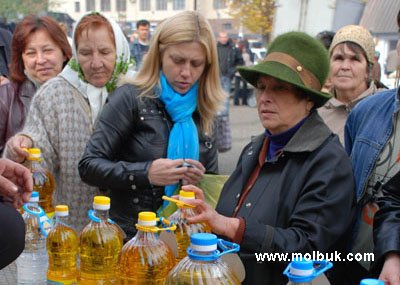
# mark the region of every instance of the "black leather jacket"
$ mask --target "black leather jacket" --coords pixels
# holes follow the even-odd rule
[[[164,193],[164,187],[155,186],[151,185],[148,179],[148,169],[152,161],[161,158],[166,158],[168,141],[173,122],[167,113],[162,102],[156,98],[138,98],[139,90],[132,85],[128,84],[116,89],[100,115],[93,134],[88,143],[84,154],[79,164],[79,173],[84,182],[108,190],[111,200],[110,217],[120,225],[130,238],[136,233],[135,224],[140,211],[157,211],[163,202],[161,198]],[[200,161],[206,169],[206,173],[218,173],[218,166],[217,149],[215,145],[215,138],[199,132],[200,148]],[[193,117],[200,131],[198,113],[194,112]]]

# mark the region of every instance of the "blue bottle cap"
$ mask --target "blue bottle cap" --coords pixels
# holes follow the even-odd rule
[[[361,279],[360,285],[384,285],[384,282],[380,280],[376,279],[363,279],[362,281]]]
[[[288,278],[292,281],[299,282],[307,282],[313,280],[315,277],[314,273],[313,260],[297,259],[290,263],[289,274]]]
[[[37,191],[33,191],[31,194],[31,197],[29,198],[29,202],[39,202],[39,193]]]
[[[201,251],[213,251],[217,249],[217,246],[218,240],[216,235],[208,233],[198,233],[190,235],[190,239],[191,243],[190,246],[192,250]]]

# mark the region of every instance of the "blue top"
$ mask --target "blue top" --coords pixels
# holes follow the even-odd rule
[[[294,135],[304,122],[307,117],[306,117],[296,124],[296,125],[289,129],[281,133],[274,135],[271,134],[269,130],[265,129],[265,134],[269,139],[267,158],[269,160],[277,155],[278,152],[286,146],[286,145]]]
[[[190,240],[191,244],[195,245],[204,246],[216,245],[218,241],[216,235],[208,233],[195,233],[197,234],[193,234],[190,236]]]

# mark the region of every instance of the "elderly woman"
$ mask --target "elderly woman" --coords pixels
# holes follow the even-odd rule
[[[255,87],[256,97],[260,122],[265,129],[264,133],[254,138],[243,150],[236,168],[225,184],[215,210],[204,202],[202,192],[195,186],[183,186],[183,189],[196,191],[198,199],[193,202],[199,214],[188,221],[193,222],[208,222],[214,233],[227,237],[241,246],[240,255],[246,270],[246,278],[244,284],[286,284],[287,280],[282,273],[287,263],[267,261],[261,263],[256,260],[255,253],[287,253],[290,259],[292,253],[332,252],[340,247],[339,241],[352,221],[354,198],[354,185],[350,162],[338,138],[325,124],[316,111],[330,96],[320,91],[328,73],[329,65],[326,50],[319,41],[303,33],[297,32],[290,32],[277,37],[271,44],[266,57],[263,62],[251,67],[240,67],[239,71],[242,77]]]
[[[361,26],[349,25],[338,30],[333,39],[329,50],[330,60],[330,74],[331,92],[333,96],[327,103],[318,110],[320,115],[333,132],[338,135],[342,144],[344,145],[344,126],[349,113],[355,105],[363,99],[375,93],[377,88],[374,82],[375,44],[371,33]]]
[[[157,211],[162,204],[162,195],[173,195],[179,183],[197,184],[205,172],[216,173],[218,169],[217,150],[213,133],[213,121],[219,106],[223,100],[224,94],[220,85],[216,45],[210,25],[204,17],[197,12],[185,11],[165,20],[157,27],[148,52],[134,81],[117,89],[102,112],[95,130],[89,141],[84,155],[79,164],[79,171],[84,182],[110,190],[111,204],[110,216],[124,229],[130,239],[136,232],[135,226],[140,211]]]
[[[37,89],[48,80],[58,75],[71,57],[71,50],[67,38],[60,28],[57,22],[51,18],[46,16],[41,17],[33,16],[27,16],[17,25],[12,39],[11,46],[12,54],[10,68],[10,76],[11,82],[0,86],[0,155],[2,154],[7,140],[23,128],[29,109],[31,101]]]
[[[83,16],[77,24],[73,36],[73,57],[60,75],[46,83],[38,92],[33,101],[27,122],[22,132],[13,137],[7,142],[6,155],[16,161],[22,161],[28,154],[20,148],[33,146],[41,148],[44,160],[48,168],[55,176],[56,181],[55,202],[70,205],[70,223],[79,230],[88,222],[87,212],[91,207],[91,203],[93,196],[99,193],[97,188],[88,186],[80,180],[78,170],[78,162],[83,153],[87,141],[92,133],[94,123],[108,96],[108,92],[114,89],[120,74],[127,71],[130,55],[128,43],[116,22],[98,13],[90,13]]]

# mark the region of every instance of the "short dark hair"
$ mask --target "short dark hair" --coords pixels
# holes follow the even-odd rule
[[[136,28],[139,28],[139,26],[150,26],[150,22],[147,20],[143,19],[136,22]]]
[[[316,35],[316,38],[321,41],[321,42],[325,47],[328,51],[330,47],[333,39],[335,35],[335,32],[331,31],[328,31],[326,30],[321,32]]]

